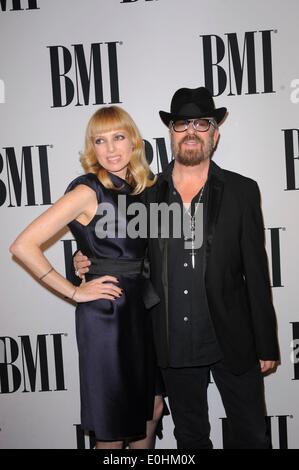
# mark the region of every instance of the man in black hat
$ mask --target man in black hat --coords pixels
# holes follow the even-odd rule
[[[174,432],[179,449],[199,449],[212,448],[208,413],[207,390],[211,371],[223,402],[227,417],[226,448],[269,448],[269,440],[266,434],[265,409],[262,374],[274,368],[279,358],[275,315],[272,303],[266,252],[264,246],[264,231],[258,186],[255,181],[232,172],[223,170],[211,160],[219,138],[219,126],[226,114],[226,108],[216,108],[210,92],[204,86],[196,89],[181,88],[173,95],[170,112],[159,111],[161,119],[169,128],[173,156],[173,160],[147,194],[147,203],[179,203],[189,224],[188,237],[149,238],[149,256],[151,268],[151,280],[161,300],[151,311],[158,363],[162,370],[175,428]],[[194,243],[197,223],[203,223],[203,242],[200,247]],[[197,217],[198,208],[203,206],[203,218]]]

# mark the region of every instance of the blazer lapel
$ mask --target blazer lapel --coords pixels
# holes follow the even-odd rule
[[[224,182],[222,174],[222,170],[213,162],[211,162],[211,170],[209,180],[208,193],[208,197],[206,211],[206,242],[205,246],[204,267],[204,275],[205,273],[211,251],[218,218],[221,204],[224,186]]]

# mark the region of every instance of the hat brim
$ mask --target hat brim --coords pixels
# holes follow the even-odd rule
[[[215,109],[211,112],[207,113],[203,113],[194,115],[189,115],[191,114],[185,115],[173,114],[163,111],[159,111],[159,114],[162,121],[168,128],[169,126],[170,121],[172,121],[190,119],[192,119],[210,117],[216,118],[215,119],[218,124],[222,121],[226,114],[227,110],[227,108],[223,107],[221,108]]]

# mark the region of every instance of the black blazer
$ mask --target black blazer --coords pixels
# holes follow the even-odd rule
[[[264,230],[258,185],[255,181],[232,172],[223,170],[211,161],[209,176],[206,225],[206,243],[204,249],[204,260],[203,267],[206,291],[210,313],[224,361],[230,370],[237,375],[245,372],[260,360],[279,360],[279,351],[276,330],[275,312],[272,304],[267,257],[264,245]],[[167,238],[149,238],[149,257],[152,283],[162,301],[151,309],[153,321],[154,336],[159,365],[166,368],[168,364],[168,314]],[[169,187],[167,181],[160,175],[156,184],[145,193],[146,203],[156,203],[167,202]]]

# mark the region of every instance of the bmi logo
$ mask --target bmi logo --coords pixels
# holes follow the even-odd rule
[[[69,48],[63,45],[49,46],[52,84],[53,108],[70,106],[73,102],[75,106],[92,105],[113,104],[120,103],[119,85],[118,62],[117,51],[122,42],[117,41],[113,42],[105,42],[93,43],[87,47],[82,44],[77,44],[73,45]],[[111,92],[104,96],[104,88]],[[107,67],[102,64],[107,62]]]
[[[284,287],[282,283],[281,270],[281,252],[280,248],[281,240],[280,242],[281,233],[285,231],[285,227],[273,227],[268,229],[270,233],[270,246],[271,250],[272,272],[272,287]]]
[[[96,444],[96,438],[94,432],[85,433],[82,429],[81,426],[76,424],[75,427],[76,431],[77,449],[93,449]]]
[[[274,30],[263,30],[261,31],[250,31],[246,32],[242,35],[235,33],[225,33],[223,37],[216,35],[202,35],[204,71],[205,84],[210,90],[214,97],[227,92],[228,96],[267,93],[275,93],[273,86],[272,51],[272,39]]]
[[[49,171],[49,150],[53,145],[33,145],[31,146],[24,146],[19,149],[12,147],[3,147],[0,151],[0,207],[7,203],[7,207],[12,208],[12,207],[45,205],[52,205]],[[149,163],[156,161],[157,171],[165,169],[170,159],[169,158],[164,137],[153,138],[153,143],[147,140],[145,142],[146,157]]]
[[[16,339],[8,336],[0,337],[0,394],[13,393],[17,391],[26,392],[30,392],[59,391],[66,390],[65,385],[63,356],[62,339],[66,334],[61,333],[54,334],[39,334],[33,341],[28,335],[20,336]],[[51,366],[54,362],[54,367]]]
[[[0,8],[3,12],[7,11],[8,8],[9,10],[10,11],[31,10],[36,10],[40,9],[37,4],[37,0],[8,0],[0,0]],[[27,4],[27,8],[23,8],[26,6]]]
[[[145,152],[148,163],[150,166],[155,160],[156,164],[156,172],[163,171],[167,166],[171,158],[168,156],[165,139],[161,137],[153,138],[154,142],[153,145],[149,140],[144,140],[145,148]]]
[[[298,190],[299,187],[296,187],[296,175],[295,160],[299,160],[298,152],[299,144],[299,128],[294,128],[292,129],[281,129],[284,134],[285,154],[286,176],[286,190]]]
[[[25,206],[48,205],[52,204],[51,199],[48,159],[48,150],[51,145],[38,145],[36,146],[24,146],[19,153],[14,147],[4,147],[2,153],[0,153],[0,208],[7,201],[8,207],[12,207],[25,205]],[[39,193],[39,199],[37,199],[37,193]]]

